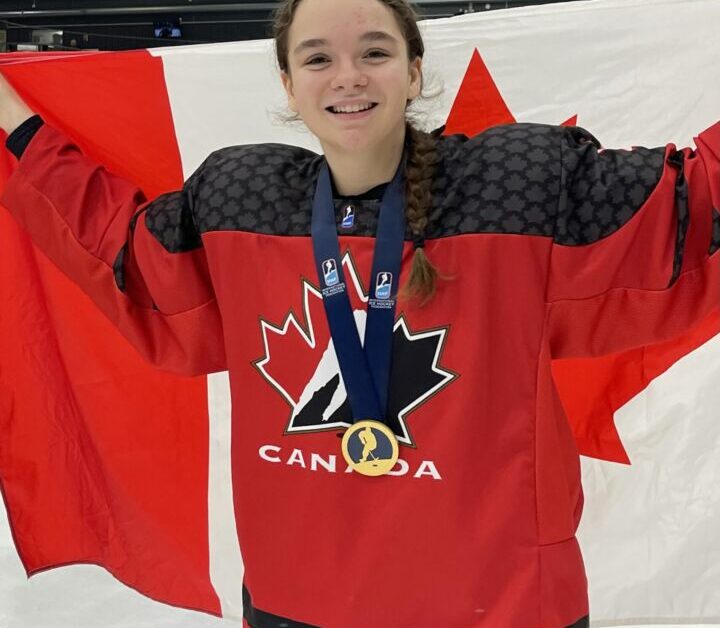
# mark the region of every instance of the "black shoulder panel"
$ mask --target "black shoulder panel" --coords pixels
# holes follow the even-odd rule
[[[667,158],[667,163],[676,168],[677,172],[675,187],[675,206],[677,217],[676,243],[673,267],[673,272],[668,287],[672,286],[679,277],[682,267],[685,246],[685,242],[690,222],[689,201],[689,193],[688,184],[685,175],[685,157],[683,152],[675,150]]]
[[[145,207],[145,221],[148,229],[169,253],[178,253],[190,251],[202,246],[200,235],[194,222],[191,203],[186,190],[164,194],[158,197]]]
[[[463,135],[437,136],[439,159],[433,183],[426,239],[474,233],[499,233],[547,236],[564,245],[585,245],[607,237],[625,225],[644,204],[659,181],[665,165],[665,148],[601,151],[599,142],[584,129],[536,124],[515,124],[493,127],[470,139]],[[244,231],[271,235],[310,236],[313,188],[323,158],[309,150],[284,144],[259,144],[228,147],[213,153],[188,181],[182,191],[161,196],[148,206],[146,222],[150,230],[169,252],[188,251],[201,245],[200,234],[213,231]],[[358,200],[358,222],[351,235],[370,236],[376,234],[378,201]],[[337,201],[338,218],[347,202]],[[406,239],[413,239],[408,227]]]
[[[322,158],[311,151],[287,145],[270,143],[230,147],[216,152],[208,159],[205,177],[197,198],[198,208],[197,217],[201,233],[222,230],[236,230],[267,234],[297,236],[309,234],[314,185]]]
[[[577,127],[568,127],[564,138],[562,161],[563,190],[558,213],[555,239],[557,243],[571,246],[591,244],[616,232],[634,216],[646,202],[661,179],[665,162],[665,148],[636,148],[632,150],[610,150],[600,151],[600,144],[597,139],[584,129]]]
[[[560,176],[560,128],[547,125],[531,124],[515,124],[494,127],[470,139],[462,135],[449,136],[439,142],[441,158],[433,185],[433,201],[427,238],[435,238],[470,233],[504,233],[552,236],[558,200]]]
[[[200,248],[202,244],[195,214],[197,205],[197,198],[202,188],[205,176],[208,170],[207,165],[214,153],[188,178],[181,190],[161,195],[144,207],[146,227],[169,253],[181,253]]]
[[[202,246],[200,234],[208,231],[235,230],[284,235],[304,235],[309,232],[311,200],[311,185],[316,177],[321,159],[314,153],[300,148],[278,144],[261,144],[229,147],[212,153],[187,181],[182,190],[161,195],[146,206],[146,224],[148,229],[169,253],[187,252]]]
[[[432,187],[432,203],[426,237],[433,238],[479,232],[532,234],[551,236],[559,193],[561,129],[547,125],[518,124],[495,127],[473,138],[459,135],[438,138],[439,161]],[[200,232],[235,230],[273,235],[310,236],[312,201],[322,157],[308,150],[283,144],[257,144],[232,147],[215,152],[208,158],[195,200],[195,218]],[[358,200],[358,223],[351,235],[370,236],[376,233],[379,201]],[[161,237],[167,248],[175,234],[163,233]],[[338,216],[347,202],[336,201]],[[409,226],[405,238],[413,239]]]

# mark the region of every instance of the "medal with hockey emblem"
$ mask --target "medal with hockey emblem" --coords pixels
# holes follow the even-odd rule
[[[371,420],[362,420],[353,425],[344,433],[342,441],[342,450],[345,460],[352,469],[361,474],[374,477],[386,474],[394,468],[399,456],[399,448],[397,440],[391,429],[382,422]]]

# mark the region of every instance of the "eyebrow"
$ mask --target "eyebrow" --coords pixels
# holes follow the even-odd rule
[[[365,33],[360,37],[360,41],[365,42],[374,42],[381,41],[389,43],[398,43],[397,39],[388,33],[381,31],[371,31]],[[316,38],[314,39],[309,39],[302,42],[295,48],[293,54],[298,54],[308,49],[316,48],[328,45],[328,40],[324,39]]]

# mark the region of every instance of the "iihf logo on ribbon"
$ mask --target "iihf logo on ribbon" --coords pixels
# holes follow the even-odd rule
[[[391,295],[393,278],[392,273],[386,272],[380,272],[377,276],[375,291],[375,295],[376,299],[383,300],[389,299]]]
[[[326,286],[333,286],[339,283],[339,278],[336,261],[333,259],[327,259],[322,264],[324,279]]]
[[[349,205],[344,208],[344,212],[343,219],[341,224],[342,228],[347,229],[354,227],[355,209],[353,205]]]

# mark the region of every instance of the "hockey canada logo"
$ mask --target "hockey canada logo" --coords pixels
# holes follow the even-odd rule
[[[301,282],[303,294],[302,312],[299,317],[291,310],[282,323],[260,320],[264,355],[253,364],[268,384],[280,394],[290,407],[284,434],[346,429],[351,425],[351,411],[327,324],[320,290],[306,279]],[[388,400],[388,424],[402,444],[416,447],[408,420],[411,414],[459,376],[440,364],[449,327],[424,330],[412,330],[403,315],[394,325],[393,359]],[[355,319],[361,339],[364,335],[368,295],[362,287],[352,257],[347,252],[342,260]],[[378,298],[392,287],[393,279],[391,273],[379,273],[375,287]],[[325,275],[337,275],[337,269],[324,267]]]

